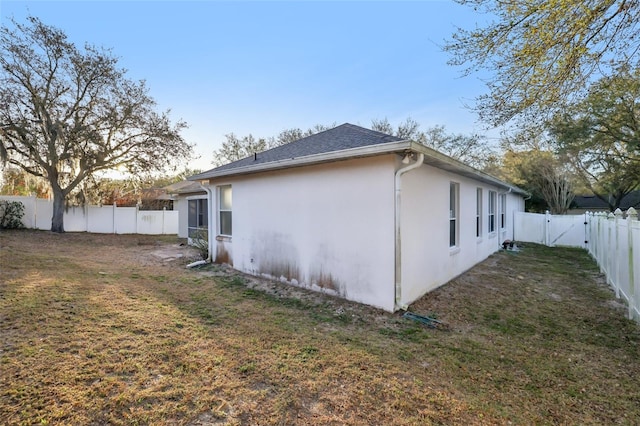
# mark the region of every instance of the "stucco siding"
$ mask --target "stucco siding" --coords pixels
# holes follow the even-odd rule
[[[503,232],[500,228],[499,196],[504,193],[499,188],[426,165],[423,166],[404,175],[402,179],[402,190],[401,223],[402,281],[401,304],[409,304],[425,294],[459,275],[498,250],[503,240],[512,238],[513,209],[523,209],[522,197],[506,193],[506,225]],[[451,182],[458,184],[457,246],[453,247],[449,246],[449,203]],[[496,216],[496,232],[488,233],[488,221],[489,191],[495,191],[498,197]],[[481,237],[477,237],[476,230],[477,193],[478,187],[482,189]]]
[[[188,238],[188,200],[184,197],[177,197],[174,201],[174,210],[178,211],[179,218],[178,229],[178,238]]]
[[[388,310],[393,310],[394,290],[394,180],[395,154],[256,174],[211,182],[215,185],[231,184],[233,196],[233,234],[230,242],[225,242],[227,249],[232,249],[234,268],[247,273],[266,276]]]

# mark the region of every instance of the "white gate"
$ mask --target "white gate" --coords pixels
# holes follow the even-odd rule
[[[586,215],[558,215],[515,212],[514,221],[514,241],[530,242],[552,246],[561,246],[585,248],[588,241],[588,232]]]

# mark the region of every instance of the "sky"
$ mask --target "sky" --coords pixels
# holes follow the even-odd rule
[[[229,132],[240,136],[269,137],[289,128],[307,129],[317,124],[349,123],[370,127],[372,120],[388,119],[395,126],[409,117],[418,122],[423,130],[436,125],[444,125],[449,133],[486,133],[469,106],[486,88],[479,75],[463,77],[461,69],[447,65],[448,56],[440,46],[460,27],[471,29],[484,18],[450,0],[396,1],[162,1],[158,0],[66,1],[22,1],[0,0],[0,23],[6,27],[12,17],[22,23],[31,14],[64,31],[71,41],[81,46],[87,43],[112,49],[130,79],[145,80],[159,111],[171,110],[169,117],[186,121],[190,127],[182,133],[187,142],[194,144],[197,158],[189,164],[190,169],[212,169],[213,150],[219,149]]]

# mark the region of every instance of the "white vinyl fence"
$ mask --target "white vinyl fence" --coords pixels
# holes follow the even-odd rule
[[[514,218],[514,241],[530,242],[552,246],[580,247],[586,249],[596,261],[618,297],[623,299],[628,303],[630,319],[640,320],[640,224],[636,210],[631,208],[625,213],[618,209],[615,213],[586,213],[582,215],[557,215],[516,212]]]
[[[130,234],[150,234],[154,235],[167,234],[178,234],[178,211],[165,210],[157,211],[142,211],[135,207],[118,207],[114,205],[104,206],[71,207],[64,212],[64,229],[68,232],[80,232]],[[15,201],[21,202],[25,208],[25,214],[23,218],[23,223],[26,228],[45,230],[50,230],[53,211],[53,201],[26,196],[0,196],[0,200]]]
[[[543,214],[520,212],[515,212],[514,221],[514,241],[531,242],[546,245],[551,247],[560,246],[577,247],[586,248],[587,236],[587,215],[552,215],[548,213]]]
[[[640,223],[636,209],[630,208],[625,214],[619,209],[612,213],[603,213],[589,214],[589,234],[588,251],[596,260],[602,272],[606,275],[608,283],[614,288],[617,297],[622,298],[628,302],[630,319],[640,320]]]

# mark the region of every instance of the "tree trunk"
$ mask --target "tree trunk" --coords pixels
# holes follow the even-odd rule
[[[62,190],[58,188],[54,188],[53,191],[54,198],[53,201],[53,212],[51,230],[53,232],[60,233],[64,233],[64,221],[63,223],[64,216],[65,198],[64,194]]]

